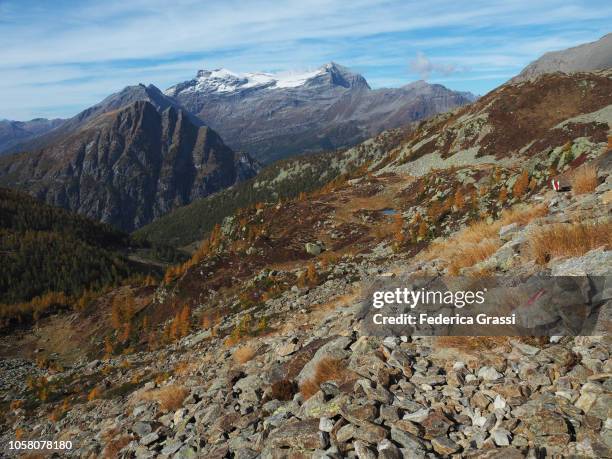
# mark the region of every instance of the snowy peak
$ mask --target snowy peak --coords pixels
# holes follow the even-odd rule
[[[188,93],[202,93],[223,95],[255,89],[284,89],[304,87],[316,87],[320,85],[342,86],[346,88],[357,87],[369,87],[365,79],[360,75],[352,73],[349,69],[332,62],[314,70],[295,72],[282,72],[276,73],[256,72],[239,74],[224,68],[209,70],[199,70],[194,79],[171,87],[166,90],[165,94],[171,96]]]

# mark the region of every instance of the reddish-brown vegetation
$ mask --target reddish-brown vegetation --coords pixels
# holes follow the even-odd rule
[[[312,397],[315,393],[319,391],[320,385],[324,382],[329,381],[333,381],[337,383],[343,383],[350,377],[351,373],[346,366],[346,362],[341,360],[329,357],[326,357],[319,361],[316,367],[314,375],[311,379],[305,381],[299,388],[301,393],[305,399]]]

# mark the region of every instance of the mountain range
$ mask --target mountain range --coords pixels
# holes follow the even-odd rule
[[[65,121],[62,119],[53,119],[37,118],[27,121],[0,120],[0,153],[8,151],[13,147],[30,139],[41,135],[61,125]]]
[[[23,189],[45,202],[71,210],[128,231],[139,227],[175,208],[257,174],[258,166],[248,155],[235,152],[224,144],[218,134],[151,87],[136,86],[128,88],[68,120],[57,128],[30,142],[32,151],[0,157],[0,183],[7,186]]]
[[[0,185],[24,190],[47,203],[69,209],[129,232],[141,228],[173,210],[255,176],[263,164],[301,154],[352,146],[382,131],[411,123],[474,102],[473,94],[452,91],[442,86],[419,81],[394,89],[371,89],[364,77],[332,62],[312,71],[297,73],[255,73],[237,74],[225,69],[200,70],[195,78],[162,91],[152,85],[129,86],[67,120],[33,120],[29,122],[0,122],[0,145],[9,153],[0,158]],[[612,33],[598,41],[544,56],[528,66],[513,82],[558,70],[569,71],[596,68],[610,64]]]
[[[132,231],[181,206],[254,176],[265,162],[306,152],[352,145],[386,128],[402,125],[469,102],[473,97],[468,94],[453,92],[441,86],[417,82],[398,89],[371,90],[364,78],[332,63],[310,73],[279,76],[258,73],[240,77],[227,71],[200,71],[196,80],[180,84],[163,92],[152,85],[129,86],[67,120],[40,120],[24,123],[19,136],[7,129],[2,141],[9,153],[0,158],[0,185],[22,189],[47,203],[69,209],[127,231]],[[8,126],[19,125],[15,122],[4,122]]]
[[[248,73],[241,75],[225,69],[200,70],[194,79],[176,85],[164,91],[218,132],[231,147],[247,151],[264,164],[301,153],[335,149],[353,145],[386,129],[397,127],[471,102],[476,98],[471,93],[451,91],[443,86],[419,81],[397,88],[371,89],[364,77],[332,61],[314,71],[290,74]]]

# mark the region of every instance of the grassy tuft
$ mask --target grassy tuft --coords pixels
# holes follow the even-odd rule
[[[241,347],[234,352],[233,356],[235,361],[240,364],[243,364],[251,360],[256,354],[256,349],[250,346],[246,345],[246,346]]]
[[[499,219],[490,224],[483,220],[470,225],[449,238],[432,244],[425,254],[426,259],[440,258],[445,261],[450,274],[457,275],[461,268],[469,267],[488,258],[502,245],[502,241],[498,238],[499,231],[502,227],[513,223],[524,225],[536,218],[547,214],[547,208],[544,204],[536,206],[522,206],[504,211]]]
[[[141,397],[145,400],[157,401],[164,412],[173,411],[181,407],[184,400],[187,396],[190,390],[182,386],[171,384],[160,388],[145,392]]]
[[[580,256],[595,248],[604,247],[608,250],[612,245],[612,222],[588,224],[582,223],[562,223],[551,225],[531,234],[529,242],[530,251],[536,262],[540,264],[545,264],[552,259],[558,257],[575,257]]]
[[[593,192],[598,185],[597,170],[595,166],[588,164],[590,165],[585,165],[576,169],[572,175],[571,182],[572,191],[576,194],[583,194]]]
[[[349,378],[351,373],[346,367],[346,363],[339,359],[327,357],[319,361],[316,367],[314,377],[304,382],[300,387],[300,391],[304,398],[307,399],[311,397],[317,392],[318,392],[321,384],[327,381],[333,381],[340,384],[344,382]]]

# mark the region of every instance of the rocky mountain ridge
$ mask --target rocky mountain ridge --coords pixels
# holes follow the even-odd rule
[[[57,124],[51,132],[44,132],[24,141],[14,142],[10,148],[4,150],[4,154],[33,151],[40,149],[60,140],[64,137],[71,135],[87,126],[87,124],[103,114],[117,110],[138,101],[146,101],[153,105],[160,112],[171,106],[183,110],[181,106],[174,100],[165,96],[160,90],[153,85],[137,84],[139,85],[128,86],[116,93],[111,94],[98,103],[65,120],[58,120]],[[188,113],[191,122],[197,126],[203,125],[202,121]]]
[[[140,86],[125,90],[73,118],[51,133],[39,150],[3,157],[0,161],[0,182],[5,185],[22,189],[51,204],[69,209],[128,231],[142,226],[172,209],[251,177],[256,173],[258,167],[247,154],[233,152],[213,130],[203,125],[189,113],[169,103],[167,98],[153,88]],[[141,98],[143,94],[148,97],[153,94],[152,102]],[[57,130],[65,130],[67,135],[58,135]]]
[[[533,78],[544,73],[559,72],[569,73],[574,72],[598,70],[612,68],[612,33],[609,33],[598,40],[563,50],[546,53],[523,69],[520,74],[513,78],[511,82],[518,82]]]
[[[394,128],[473,101],[474,95],[452,91],[440,85],[431,85],[422,81],[409,84],[400,88],[372,90],[364,78],[344,67],[332,62],[314,71],[298,74],[278,75],[258,73],[239,75],[223,69],[198,71],[196,78],[166,89],[165,94],[175,99],[210,126],[218,131],[231,147],[247,151],[264,163],[301,153],[333,149],[352,145],[375,135],[385,129]]]

